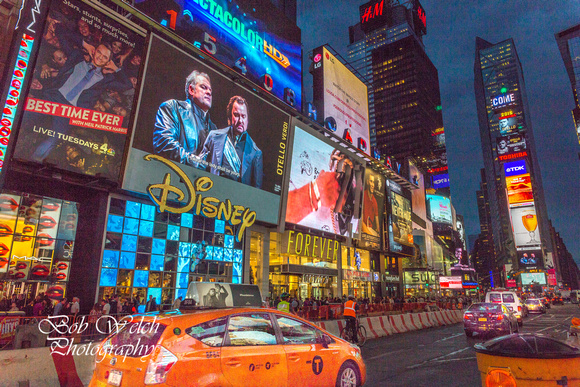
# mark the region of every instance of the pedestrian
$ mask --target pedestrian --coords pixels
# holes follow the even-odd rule
[[[108,301],[104,299],[102,299],[101,302],[101,311],[102,315],[109,315],[110,313],[111,307]]]
[[[15,302],[12,302],[11,305],[11,309],[10,307],[9,312],[11,312],[20,311],[20,310]]]
[[[179,297],[175,299],[172,305],[172,309],[174,310],[179,309],[182,300],[182,296],[179,296]]]
[[[72,315],[76,317],[80,311],[80,306],[79,301],[81,300],[77,297],[73,297],[72,302],[70,313]]]
[[[156,297],[154,297],[151,295],[150,294],[149,299],[146,304],[145,313],[150,312],[157,311]]]
[[[64,298],[62,300],[55,305],[52,316],[57,316],[64,315],[64,309],[68,299]]]

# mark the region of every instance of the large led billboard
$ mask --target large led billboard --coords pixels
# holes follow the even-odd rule
[[[499,95],[493,96],[491,98],[491,105],[494,110],[500,110],[504,108],[509,106],[514,105],[516,100],[515,93],[511,92],[512,93],[503,93]]]
[[[517,252],[518,264],[520,268],[544,268],[542,250],[537,250],[531,250],[519,251]]]
[[[13,158],[48,164],[67,171],[90,175],[97,175],[117,182],[122,163],[135,90],[145,44],[145,37],[127,24],[80,1],[57,0],[52,2],[46,22],[29,93],[26,97],[20,131]]]
[[[392,181],[387,180],[387,193],[390,206],[388,217],[389,251],[406,255],[413,256],[415,253],[411,215],[411,200],[404,196],[401,186]]]
[[[515,113],[509,112],[509,114],[500,115],[498,124],[499,130],[501,135],[504,136],[516,131],[517,127],[517,117]]]
[[[415,214],[419,217],[424,220],[427,218],[427,214],[425,196],[425,178],[423,174],[415,164],[410,161],[409,164],[409,179],[411,182],[419,187],[419,189],[415,189],[411,191],[412,197],[412,209]]]
[[[286,222],[338,235],[347,236],[349,231],[349,224],[352,224],[352,231],[357,230],[358,223],[356,207],[360,202],[362,187],[363,169],[359,161],[350,157],[336,148],[304,130],[295,126],[286,212]]]
[[[436,175],[432,176],[432,183],[431,187],[435,189],[445,188],[450,186],[449,175],[447,174],[439,174],[441,175]]]
[[[518,250],[528,250],[539,249],[541,245],[541,238],[538,227],[538,221],[535,206],[531,205],[532,206],[518,207],[510,208],[510,212],[512,224],[512,228],[515,241],[515,245]]]
[[[511,176],[506,176],[506,183],[508,198],[508,203],[511,205],[520,205],[523,203],[529,203],[533,202],[533,194],[530,174],[526,173],[521,175]]]
[[[503,136],[496,138],[496,149],[498,155],[507,155],[516,153],[521,152],[526,150],[526,142],[525,135],[522,133]]]
[[[521,281],[523,286],[537,284],[542,285],[546,285],[546,278],[545,273],[523,273],[520,275]]]
[[[263,0],[244,1],[240,0],[135,0],[136,8],[177,33],[186,40],[271,93],[296,109],[301,111],[302,63],[301,30],[269,1]]]
[[[62,290],[68,281],[76,234],[78,215],[78,203],[46,197],[3,191],[0,195],[1,204],[0,209],[0,228],[2,232],[0,236],[0,273],[6,273],[8,279],[18,281],[30,280],[48,282],[59,282]]]
[[[325,47],[320,47],[313,50],[313,79],[314,91],[313,96],[315,104],[326,128],[365,152],[370,153],[369,121],[368,104],[368,93],[367,86],[360,80]]]
[[[450,199],[443,196],[427,194],[426,197],[428,208],[432,222],[437,223],[443,223],[451,225],[452,223],[452,216]]]
[[[461,276],[440,276],[439,278],[440,288],[443,289],[463,289],[463,285],[462,278]]]
[[[383,228],[384,216],[385,190],[385,179],[381,174],[374,172],[371,168],[366,168],[365,175],[365,183],[363,197],[363,205],[362,214],[360,222],[361,242],[364,246],[377,249],[381,249],[381,237]]]
[[[189,54],[152,34],[142,82],[142,87],[134,129],[133,139],[123,184],[123,189],[152,194],[150,184],[163,182],[166,173],[180,169],[191,181],[211,176],[212,184],[210,193],[212,197],[246,207],[256,211],[257,220],[276,224],[278,220],[281,186],[286,160],[286,149],[290,116],[258,97],[251,91],[239,86],[227,77],[213,70]],[[208,190],[207,186],[196,186],[190,196]],[[171,58],[171,71],[167,71],[167,58]],[[178,177],[173,183],[177,183],[184,178]],[[180,197],[179,201],[188,200]]]

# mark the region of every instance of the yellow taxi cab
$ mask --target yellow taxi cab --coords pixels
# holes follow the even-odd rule
[[[255,306],[261,305],[261,296],[251,297],[251,290],[256,285],[218,284],[223,290],[214,291],[211,296],[202,288],[209,283],[197,283],[190,286],[181,311],[172,311],[165,314],[136,316],[103,342],[95,359],[96,365],[90,386],[132,386],[147,385],[170,386],[331,386],[362,386],[366,379],[366,369],[359,347],[331,334],[311,323],[292,314]],[[216,294],[222,294],[222,307],[214,309],[183,310],[194,303],[197,308],[205,308],[220,301]]]

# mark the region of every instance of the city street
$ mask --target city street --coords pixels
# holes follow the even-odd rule
[[[476,337],[468,339],[464,333],[462,324],[435,328],[381,338],[376,340],[369,340],[361,350],[367,367],[367,386],[479,386],[480,379],[477,367],[476,356],[473,346],[477,343],[489,339]],[[562,306],[557,305],[548,310],[546,314],[532,314],[524,319],[524,325],[519,332],[526,333],[541,333],[564,341],[572,316],[580,317],[579,305],[566,304]]]

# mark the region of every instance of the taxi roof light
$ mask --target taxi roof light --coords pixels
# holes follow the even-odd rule
[[[166,382],[167,374],[172,367],[178,360],[178,359],[173,353],[166,349],[162,346],[158,346],[155,351],[155,355],[151,359],[146,371],[145,377],[144,384],[149,385],[162,383]]]

